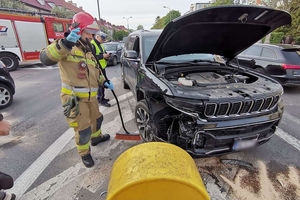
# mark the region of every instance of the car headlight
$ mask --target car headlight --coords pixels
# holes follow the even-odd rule
[[[192,116],[198,116],[198,114],[197,113],[205,111],[204,110],[204,105],[202,101],[200,100],[188,99],[184,98],[172,97],[164,96],[166,103],[172,107],[178,110],[187,114],[192,114]]]

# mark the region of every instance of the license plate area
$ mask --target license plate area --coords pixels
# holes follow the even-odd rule
[[[246,139],[241,140],[241,139],[239,140],[235,140],[233,145],[232,148],[234,151],[238,151],[246,149],[248,149],[257,145],[258,140],[256,139],[252,139],[244,140]]]

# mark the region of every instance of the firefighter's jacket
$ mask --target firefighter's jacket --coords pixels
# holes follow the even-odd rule
[[[48,65],[52,65],[58,63],[62,84],[62,88],[61,92],[64,94],[75,95],[80,97],[81,101],[87,102],[89,101],[96,100],[97,91],[98,87],[103,85],[105,80],[100,70],[97,66],[96,60],[90,51],[88,51],[84,44],[80,41],[77,42],[76,45],[71,48],[68,48],[61,39],[57,40],[41,51],[40,55],[40,59],[43,64]]]

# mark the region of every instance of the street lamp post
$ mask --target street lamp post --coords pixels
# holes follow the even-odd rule
[[[165,6],[162,7],[168,9],[170,14],[169,17],[169,22],[171,22],[171,13],[172,15],[171,10],[169,7]]]
[[[100,5],[99,0],[97,0],[98,14],[100,23],[101,23],[100,14]]]
[[[126,17],[128,18],[124,17],[122,18],[127,20],[127,28],[129,32],[129,19],[133,18],[132,17],[131,15],[130,17]]]

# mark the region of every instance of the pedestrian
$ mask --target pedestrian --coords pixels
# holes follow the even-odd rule
[[[76,145],[78,152],[82,159],[83,164],[87,167],[91,167],[95,164],[90,153],[90,143],[93,146],[110,139],[110,135],[106,134],[102,134],[101,129],[103,118],[102,113],[100,113],[98,103],[96,97],[99,85],[104,85],[113,90],[113,85],[111,81],[106,81],[99,68],[96,67],[96,61],[87,43],[93,40],[93,35],[99,30],[98,25],[92,16],[85,12],[79,12],[73,16],[72,25],[67,33],[65,33],[65,38],[57,40],[41,51],[40,56],[41,62],[46,65],[53,65],[58,63],[62,85],[61,98],[67,122],[69,126],[74,128]]]
[[[4,173],[0,172],[0,200],[15,200],[17,195],[9,193],[4,191],[4,189],[9,189],[13,187],[13,178],[10,176]],[[3,120],[3,116],[4,115],[0,114],[0,136],[5,136],[9,135],[10,128],[10,124],[5,120]]]
[[[105,67],[106,69],[107,64],[107,60],[108,60],[110,55],[106,53],[105,49],[103,48],[102,43],[106,41],[107,36],[106,34],[100,31],[98,31],[95,35],[93,41],[91,42],[95,48],[96,52],[97,59],[99,60],[99,64],[100,63],[103,70],[103,73],[106,74]],[[100,86],[98,90],[98,94],[97,96],[98,102],[102,105],[106,107],[110,107],[111,105],[108,103],[109,99],[106,99],[105,96],[105,88]]]

